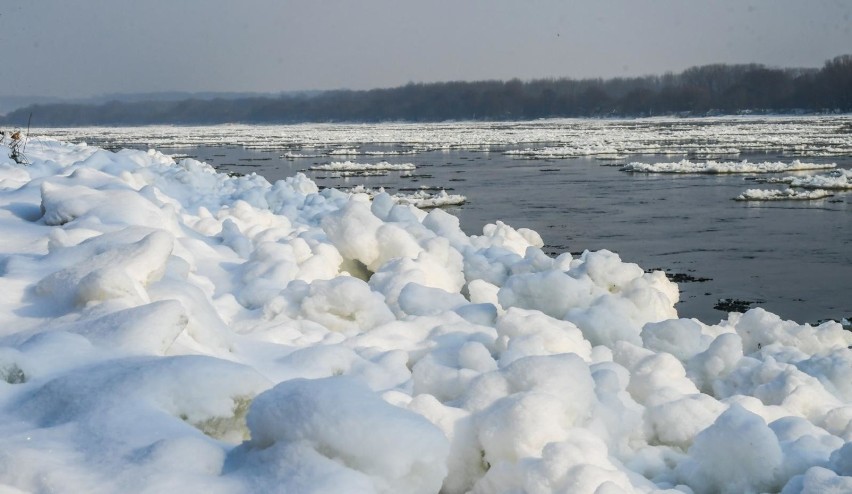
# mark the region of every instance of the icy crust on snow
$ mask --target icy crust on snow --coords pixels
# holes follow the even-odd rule
[[[382,171],[386,170],[397,171],[412,171],[416,169],[415,165],[411,163],[397,164],[392,164],[388,162],[381,162],[372,164],[351,162],[350,160],[343,162],[332,162],[327,164],[311,166],[309,170],[322,171]]]
[[[740,201],[759,201],[782,200],[816,200],[834,196],[832,192],[822,189],[818,189],[807,191],[799,191],[789,188],[785,189],[749,189],[733,199]]]
[[[790,163],[778,162],[772,162],[752,163],[747,161],[735,162],[718,162],[714,161],[700,162],[694,162],[687,160],[682,160],[678,162],[660,163],[649,163],[633,162],[622,167],[621,171],[629,172],[652,173],[693,174],[724,174],[747,173],[775,173],[804,170],[835,169],[837,164],[807,163],[796,160]]]
[[[460,231],[458,219],[441,210],[423,211],[378,193],[374,198],[318,188],[302,174],[273,184],[255,175],[229,178],[190,158],[178,161],[154,151],[109,151],[44,139],[27,153],[34,164],[24,168],[0,157],[0,292],[0,484],[21,492],[139,492],[570,493],[660,492],[707,493],[849,491],[852,479],[852,334],[832,321],[815,327],[784,320],[759,308],[712,325],[676,317],[677,287],[660,272],[647,273],[608,250],[548,258],[537,233],[495,222],[473,237]]]

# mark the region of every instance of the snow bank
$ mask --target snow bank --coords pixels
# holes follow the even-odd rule
[[[849,490],[852,471],[852,334],[833,321],[815,327],[785,320],[758,308],[711,325],[676,317],[677,287],[660,272],[647,273],[608,250],[547,257],[540,235],[496,221],[471,237],[460,230],[458,219],[439,209],[425,211],[390,198],[319,189],[302,174],[271,184],[256,175],[230,178],[191,158],[178,161],[155,151],[111,151],[43,139],[28,150],[32,166],[13,164],[0,147],[0,292],[0,484],[15,492],[420,492],[424,493],[571,492],[817,492]]]
[[[821,199],[834,196],[830,191],[819,189],[808,191],[797,191],[788,187],[787,189],[749,189],[733,199],[740,201],[759,201],[782,200],[812,200]]]
[[[688,160],[683,160],[678,162],[649,164],[636,162],[630,163],[621,168],[621,171],[647,173],[679,173],[720,174],[743,173],[775,173],[804,170],[830,169],[835,168],[837,164],[807,163],[796,160],[790,163],[774,162],[751,163],[747,161],[735,162],[717,162],[713,161],[701,162],[692,162]]]

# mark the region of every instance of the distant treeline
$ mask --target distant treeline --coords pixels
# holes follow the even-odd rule
[[[560,79],[429,83],[363,91],[338,90],[309,94],[228,99],[188,99],[179,101],[113,102],[95,105],[75,104],[54,104],[34,105],[11,112],[0,123],[8,125],[25,125],[31,113],[36,126],[50,126],[173,124],[348,122],[478,120],[520,120],[550,117],[576,117],[733,114],[747,111],[784,113],[797,112],[852,111],[852,55],[843,55],[830,60],[820,69],[797,69],[771,68],[756,64],[740,65],[717,64],[690,68],[681,73],[629,78],[572,80]]]

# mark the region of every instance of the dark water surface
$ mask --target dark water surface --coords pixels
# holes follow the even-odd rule
[[[852,316],[852,193],[840,193],[828,199],[813,201],[737,202],[731,199],[749,188],[772,187],[754,182],[749,175],[687,175],[633,174],[620,172],[617,165],[632,161],[654,163],[680,160],[670,156],[632,156],[616,161],[576,158],[538,160],[517,159],[494,151],[443,150],[398,156],[362,156],[283,159],[281,151],[248,150],[241,147],[202,146],[161,151],[189,155],[230,173],[258,173],[273,182],[315,165],[336,161],[414,163],[418,169],[410,176],[391,171],[387,176],[342,178],[331,172],[305,171],[322,187],[384,186],[391,194],[402,189],[423,186],[440,186],[469,198],[465,205],[447,209],[460,218],[462,228],[469,234],[481,233],[483,225],[501,220],[516,228],[525,227],[539,231],[550,254],[608,249],[646,269],[660,268],[681,279],[700,281],[680,281],[681,301],[677,307],[681,317],[695,317],[707,323],[717,323],[726,313],[714,308],[720,299],[740,299],[801,323]],[[736,160],[789,162],[793,158],[774,155],[740,155]],[[815,162],[833,162],[844,168],[852,168],[852,158],[807,158]],[[389,150],[393,147],[366,147],[362,149]]]

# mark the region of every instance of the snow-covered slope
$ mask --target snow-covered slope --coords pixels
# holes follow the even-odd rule
[[[0,446],[0,488],[7,492],[326,492],[330,493],[651,492],[842,492],[852,488],[852,334],[836,323],[802,326],[756,308],[710,326],[676,316],[677,287],[660,272],[647,273],[606,250],[548,258],[537,233],[496,222],[474,237],[461,232],[456,218],[441,210],[422,211],[381,194],[374,197],[322,190],[302,174],[273,184],[258,176],[228,177],[191,158],[177,162],[155,151],[110,151],[44,139],[27,151],[33,165],[23,167],[0,157]]]

